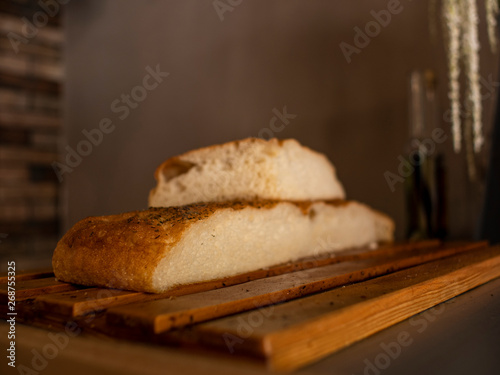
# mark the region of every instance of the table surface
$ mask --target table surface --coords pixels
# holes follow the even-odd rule
[[[500,279],[497,279],[393,326],[293,373],[322,375],[345,374],[387,375],[396,374],[482,374],[500,374]],[[63,349],[51,352],[49,331],[24,325],[16,324],[16,370],[6,366],[7,358],[2,354],[1,374],[35,373],[44,374],[183,374],[261,374],[268,373],[263,365],[243,358],[204,352],[187,351],[174,348],[152,346],[84,335],[72,337]],[[0,324],[0,339],[2,351],[6,353],[8,325],[2,320]],[[44,362],[36,354],[45,351],[50,359]],[[21,373],[21,365],[26,366]]]

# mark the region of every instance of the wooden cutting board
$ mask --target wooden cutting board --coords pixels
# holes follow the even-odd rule
[[[411,244],[387,245],[374,250],[356,249],[325,257],[308,259],[226,279],[179,288],[163,294],[153,294],[78,286],[57,281],[50,272],[36,274],[16,275],[16,318],[26,324],[62,329],[68,321],[75,321],[85,333],[165,345],[180,345],[188,349],[203,347],[223,353],[243,355],[268,364],[269,368],[279,371],[290,371],[316,360],[435,305],[500,276],[500,247],[490,247],[485,243],[441,243],[436,240]],[[0,277],[0,298],[5,317],[7,297],[6,279]]]

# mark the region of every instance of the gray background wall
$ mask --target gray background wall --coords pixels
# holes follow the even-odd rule
[[[298,115],[276,136],[280,138],[296,137],[301,143],[327,154],[333,162],[350,198],[365,202],[391,215],[397,222],[397,237],[402,238],[404,231],[404,197],[402,183],[392,193],[382,175],[388,170],[397,173],[398,155],[403,154],[408,136],[408,112],[407,75],[413,69],[434,68],[439,78],[440,116],[447,110],[445,56],[442,44],[441,21],[436,17],[438,37],[432,42],[429,32],[429,14],[427,1],[401,1],[402,11],[364,48],[347,63],[339,47],[342,41],[353,44],[355,26],[362,28],[373,18],[369,11],[386,9],[389,1],[326,1],[244,0],[220,19],[211,1],[191,0],[153,1],[108,1],[71,2],[67,7],[66,20],[67,35],[66,138],[62,145],[62,159],[66,156],[65,146],[75,148],[85,138],[81,130],[97,128],[101,119],[110,118],[116,128],[69,173],[64,173],[66,228],[85,216],[117,213],[146,207],[148,192],[154,186],[153,171],[166,158],[193,148],[256,135],[271,122],[273,107]],[[480,205],[482,184],[467,184],[465,176],[464,155],[453,155],[450,136],[442,146],[448,161],[450,224],[452,237],[470,237],[473,233]],[[171,74],[122,120],[110,108],[112,102],[142,82],[147,66],[156,67]],[[491,54],[487,43],[483,10],[481,10],[481,75],[496,80],[497,57]],[[483,101],[487,136],[491,130],[494,96]],[[441,126],[449,133],[449,123],[443,122]],[[480,158],[482,167],[487,154],[483,152]]]

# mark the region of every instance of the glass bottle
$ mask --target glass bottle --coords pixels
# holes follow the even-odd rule
[[[409,83],[409,138],[406,150],[407,167],[411,171],[405,179],[406,221],[406,235],[409,240],[419,240],[431,238],[444,238],[446,231],[445,168],[443,155],[439,150],[439,146],[432,135],[437,126],[438,115],[436,101],[436,80],[432,71],[428,70],[424,72],[414,71],[410,74]]]

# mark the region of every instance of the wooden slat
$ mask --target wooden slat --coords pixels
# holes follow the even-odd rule
[[[28,280],[19,288],[21,297],[28,296],[17,317],[21,321],[46,327],[64,327],[66,320],[75,320],[83,331],[92,334],[163,345],[168,344],[209,347],[227,353],[229,344],[237,354],[250,355],[269,362],[271,369],[290,370],[306,364],[401,320],[500,275],[500,247],[487,249],[485,243],[435,244],[430,246],[411,245],[382,247],[374,251],[352,250],[327,258],[304,260],[297,265],[283,265],[270,270],[258,271],[257,275],[264,277],[270,272],[288,272],[234,286],[188,295],[183,295],[206,285],[191,286],[174,290],[179,296],[167,300],[168,295],[155,295],[95,288],[65,292],[57,289],[44,290],[42,280],[49,284],[54,283],[55,279]],[[334,287],[336,282],[343,287],[276,305],[275,303],[289,300],[288,293],[294,298]],[[214,318],[219,319],[176,330],[163,330]],[[162,298],[155,302],[133,302],[136,298]],[[224,286],[224,280],[210,283],[209,288]],[[111,307],[107,313],[81,315]],[[132,313],[112,315],[130,308]],[[247,280],[239,278],[228,283]],[[155,309],[144,309],[151,304]],[[414,266],[422,262],[428,262],[424,265]],[[169,323],[173,316],[176,323]],[[158,316],[159,328],[155,326]],[[358,283],[345,286],[354,281]]]
[[[66,291],[75,290],[81,288],[74,285],[57,281],[53,276],[48,278],[16,281],[15,289],[16,301],[35,297],[42,294],[63,292]],[[2,284],[0,287],[0,302],[5,303],[7,302],[8,292],[8,288],[7,284]]]
[[[436,248],[441,242],[437,240],[429,240],[408,244],[384,245],[372,250],[365,247],[347,250],[319,257],[304,259],[294,263],[279,265],[266,270],[260,270],[219,280],[181,286],[162,294],[156,294],[140,293],[97,288],[65,293],[44,295],[37,298],[35,302],[38,309],[45,314],[56,314],[69,317],[75,317],[104,309],[110,307],[138,301],[149,301],[196,293],[225,287],[263,278],[335,263],[375,257],[381,257],[397,253],[409,254],[417,250]],[[456,245],[465,245],[471,248],[486,246],[486,243],[464,243]]]
[[[78,290],[67,292],[38,296],[35,300],[35,307],[40,313],[61,315],[68,317],[77,317],[92,312],[98,312],[112,306],[147,300],[148,295],[142,293],[112,289],[94,288]]]
[[[53,277],[54,275],[51,269],[43,269],[39,270],[36,270],[22,273],[18,273],[16,272],[15,278],[16,282],[21,281],[44,278]],[[2,284],[7,283],[8,279],[8,276],[6,272],[3,272],[0,277],[0,284]]]
[[[428,248],[436,248],[442,243],[438,240],[429,240],[412,243],[386,244],[374,249],[363,247],[334,252],[315,257],[311,257],[288,263],[275,266],[268,269],[262,269],[221,279],[180,286],[173,288],[158,297],[163,298],[174,296],[179,296],[216,289],[251,281],[317,267],[325,265],[375,257],[381,257],[397,253],[405,253],[409,254],[419,249]],[[487,246],[487,242],[458,242],[454,244],[460,246],[464,245],[476,247],[483,247]]]
[[[337,263],[324,266],[266,278],[224,288],[181,296],[170,299],[163,299],[142,303],[137,303],[111,308],[107,312],[108,323],[118,325],[126,325],[130,327],[139,327],[156,333],[252,309],[259,307],[289,300],[325,290],[349,283],[362,281],[419,264],[463,252],[484,248],[484,243],[469,243],[460,245],[452,244],[447,244],[437,248],[425,248],[415,249],[411,252],[397,252],[387,255]]]
[[[195,326],[188,332],[168,333],[169,340],[218,348],[226,352],[258,356],[267,360],[271,369],[281,371],[290,371],[330,354],[355,342],[491,280],[500,277],[500,246],[461,254],[425,264],[367,281],[347,286],[297,300],[240,314]]]

